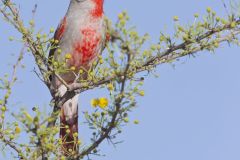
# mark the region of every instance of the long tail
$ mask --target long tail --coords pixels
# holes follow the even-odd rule
[[[76,95],[71,99],[64,103],[64,104],[61,108],[60,125],[61,123],[60,130],[60,137],[62,140],[62,150],[64,155],[66,156],[73,155],[71,154],[78,151],[78,99],[79,95]]]

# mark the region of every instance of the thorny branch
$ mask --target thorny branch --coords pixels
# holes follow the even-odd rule
[[[124,92],[126,83],[128,79],[127,74],[130,68],[130,63],[132,59],[133,55],[134,54],[131,54],[130,48],[127,48],[128,52],[127,57],[127,64],[124,71],[122,76],[121,77],[121,83],[120,81],[121,87],[120,92],[118,95],[116,100],[115,101],[115,110],[110,123],[109,124],[105,129],[102,135],[91,145],[86,149],[85,149],[79,153],[79,157],[83,157],[86,155],[90,154],[94,149],[98,147],[98,146],[104,139],[109,138],[111,132],[116,126],[117,117],[121,108],[122,104],[121,104],[123,100],[124,96]]]
[[[0,9],[0,11],[5,18],[6,18],[8,22],[14,26],[19,32],[23,34],[23,38],[31,51],[35,59],[37,65],[44,79],[44,81],[48,88],[51,89],[50,91],[52,94],[55,93],[51,87],[50,81],[46,75],[47,71],[52,71],[54,74],[54,71],[51,66],[48,65],[48,59],[44,56],[45,54],[38,48],[39,44],[36,42],[32,36],[25,27],[23,22],[20,18],[20,16],[17,8],[14,7],[12,2],[10,1],[12,0],[1,0],[4,5],[10,10],[11,14],[6,14],[8,13],[4,10],[6,9]],[[65,81],[57,74],[56,75],[56,76],[60,81],[63,84],[67,87],[67,85]]]
[[[27,160],[27,159],[22,153],[22,151],[19,146],[18,148],[17,145],[15,143],[4,138],[4,136],[1,132],[0,134],[0,138],[3,142],[14,150],[18,153],[20,159],[23,160]]]
[[[17,70],[20,65],[21,65],[21,61],[23,60],[24,51],[25,49],[25,45],[21,50],[18,57],[16,62],[13,66],[12,76],[8,82],[7,87],[6,85],[7,92],[5,96],[3,104],[0,105],[5,106],[7,106],[8,100],[9,97],[11,93],[11,89],[15,83],[17,79]],[[5,144],[13,149],[18,153],[19,157],[23,159],[23,160],[28,159],[22,154],[22,150],[12,141],[7,139],[2,131],[0,131],[0,138]],[[1,124],[2,124],[1,128],[4,129],[4,117],[0,117]]]
[[[221,28],[216,28],[211,30],[200,36],[196,39],[190,42],[184,42],[170,48],[162,52],[148,60],[143,64],[134,68],[131,68],[127,71],[135,74],[141,72],[148,71],[155,68],[156,66],[161,64],[168,63],[168,62],[182,57],[187,55],[192,54],[205,49],[212,44],[208,44],[204,46],[197,47],[185,53],[181,53],[181,51],[184,51],[187,46],[199,42],[204,39],[209,38],[213,36],[218,33],[225,31],[232,31],[223,37],[217,39],[218,43],[231,41],[231,40],[240,34],[240,29],[233,29],[228,25],[227,25]],[[125,72],[120,74],[108,77],[104,77],[100,80],[96,82],[92,81],[86,82],[85,84],[81,83],[75,83],[68,85],[68,90],[58,103],[62,104],[68,100],[68,99],[73,97],[76,94],[82,93],[82,92],[93,89],[102,85],[107,84],[112,81],[120,77],[125,76]],[[236,21],[238,25],[240,24],[240,20]],[[114,39],[120,39],[120,37],[114,37]],[[134,51],[129,51],[129,53],[134,53]],[[180,51],[177,54],[176,51]]]

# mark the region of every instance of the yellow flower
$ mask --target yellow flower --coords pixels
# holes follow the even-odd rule
[[[71,59],[72,57],[73,56],[69,53],[68,52],[65,56],[65,59]]]
[[[6,107],[4,106],[1,107],[2,112],[5,112],[6,111]]]
[[[146,95],[144,94],[146,93],[142,90],[143,91],[139,91],[139,95],[142,96]]]
[[[10,135],[9,137],[11,141],[12,140],[14,139],[14,135]]]
[[[79,71],[80,74],[83,74],[83,70],[81,68]]]
[[[41,34],[39,32],[37,35],[37,39],[40,39],[41,38]]]
[[[63,156],[62,155],[60,160],[65,160],[65,157]]]
[[[57,49],[57,53],[59,54],[63,51],[61,49]]]
[[[50,33],[52,33],[56,30],[53,28],[54,27],[50,28]]]
[[[91,102],[91,106],[94,107],[98,106],[99,102],[99,100],[97,99],[92,99]]]
[[[122,120],[126,123],[130,122],[129,121],[129,117],[128,119],[127,117]]]
[[[82,143],[79,139],[77,142],[78,145],[81,145]]]
[[[134,124],[139,124],[139,121],[138,120],[134,120]]]
[[[63,139],[58,139],[58,144],[62,145],[61,144],[63,143],[62,140]]]
[[[70,129],[67,129],[66,132],[68,135],[70,133]]]
[[[71,72],[72,71],[75,71],[77,69],[75,68],[77,67],[74,66],[70,67]]]
[[[178,21],[179,19],[179,17],[178,16],[174,16],[173,19],[174,21]]]
[[[236,27],[236,22],[233,22],[229,25],[233,28]]]
[[[17,134],[19,134],[21,132],[21,128],[17,126],[16,125],[15,132]]]
[[[118,14],[118,18],[121,19],[125,18],[124,17],[124,15],[125,14],[122,13]]]
[[[13,41],[15,39],[13,37],[9,37],[9,41]]]
[[[54,43],[57,44],[59,43],[59,40],[54,40]]]
[[[197,14],[196,12],[194,15],[195,18],[198,18],[199,16],[198,12]]]
[[[206,9],[208,13],[209,13],[213,10],[209,7],[206,8],[208,9]]]
[[[103,97],[98,99],[100,100],[99,101],[98,106],[103,109],[105,109],[108,105],[108,99]]]
[[[109,83],[107,87],[108,87],[108,90],[112,91],[114,88],[113,84]]]
[[[73,135],[73,137],[78,137],[78,133],[76,131]]]
[[[29,23],[30,25],[34,25],[34,20],[30,20]]]
[[[101,58],[99,61],[100,64],[103,64],[104,62]]]

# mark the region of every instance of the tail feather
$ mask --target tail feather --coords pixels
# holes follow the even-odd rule
[[[63,143],[62,148],[63,146],[63,151],[66,156],[71,154],[71,151],[77,151],[78,149],[78,144],[77,146],[78,138],[78,99],[79,95],[76,95],[76,96],[64,103],[62,107],[61,108],[60,125],[61,123],[60,132],[60,138],[62,139]]]

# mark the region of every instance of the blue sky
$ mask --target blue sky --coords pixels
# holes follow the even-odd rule
[[[163,65],[158,67],[159,78],[150,77],[146,79],[144,88],[147,95],[143,98],[139,98],[138,108],[134,112],[130,114],[131,119],[137,119],[141,122],[137,126],[130,123],[125,129],[119,140],[125,140],[115,148],[107,144],[103,144],[101,152],[107,155],[104,157],[93,157],[93,159],[106,160],[120,160],[124,159],[129,160],[147,160],[151,159],[164,160],[240,160],[240,129],[239,125],[240,119],[240,75],[238,71],[240,67],[239,58],[239,47],[223,44],[215,53],[201,52],[196,55],[196,58],[183,58],[177,63],[175,69],[170,65]],[[153,42],[157,40],[160,31],[165,32],[172,33],[173,29],[172,17],[178,15],[181,23],[186,24],[193,22],[193,13],[205,13],[205,8],[211,6],[220,16],[226,13],[220,0],[170,0],[166,1],[154,0],[122,0],[118,1],[110,0],[105,0],[105,13],[110,19],[115,20],[118,13],[123,10],[127,10],[131,18],[130,24],[137,26],[138,30],[142,34],[148,32],[151,36]],[[20,82],[16,85],[12,100],[19,106],[27,106],[30,108],[36,105],[47,108],[50,96],[45,86],[44,87],[33,72],[33,61],[31,55],[26,55],[25,63],[27,67],[19,73]],[[38,10],[35,18],[38,29],[42,29],[47,32],[51,27],[56,27],[59,21],[66,11],[68,4],[68,0],[53,0],[49,1],[43,0],[33,0],[29,2],[19,2],[25,19],[30,19],[31,15],[31,10],[34,4],[38,2]],[[10,36],[18,37],[18,34],[1,20],[0,23],[0,50],[1,54],[0,65],[0,74],[6,73],[11,69],[8,64],[14,62],[14,57],[10,54],[19,52],[21,45],[5,40]],[[81,95],[80,102],[80,107],[85,108],[89,107],[89,100],[101,93],[88,92]],[[82,137],[87,137],[88,131],[81,131]],[[1,155],[0,159],[4,159]]]

